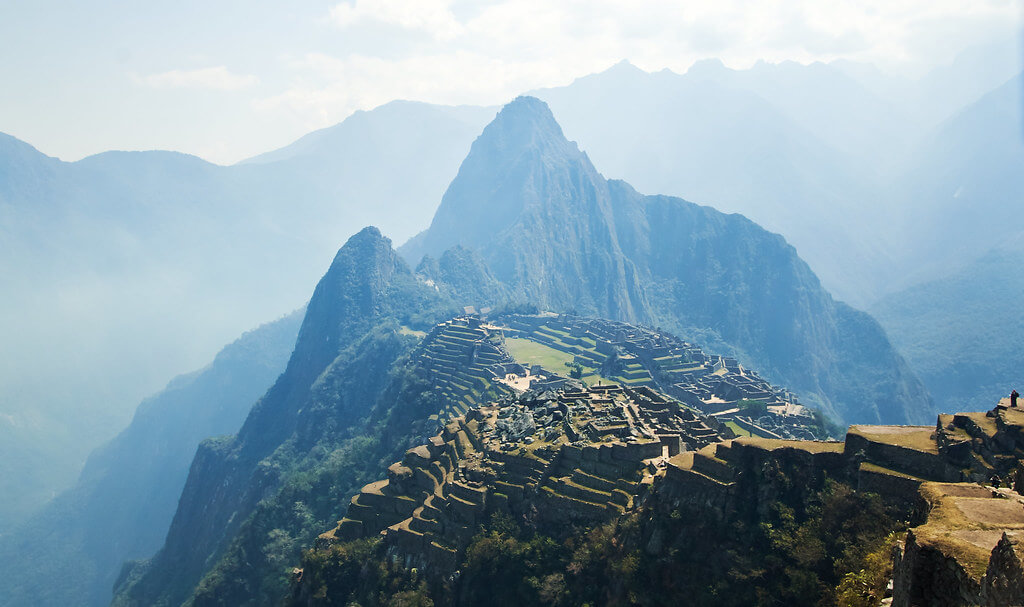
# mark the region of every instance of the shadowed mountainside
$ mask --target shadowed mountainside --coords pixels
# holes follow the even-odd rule
[[[1024,250],[1017,244],[997,249],[949,277],[915,286],[883,299],[871,309],[927,387],[941,410],[978,410],[1024,385],[1024,345],[1020,342],[1024,331],[1024,276],[1020,270],[1024,261]]]

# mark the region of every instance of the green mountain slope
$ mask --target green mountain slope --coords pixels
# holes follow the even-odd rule
[[[286,371],[255,406],[237,436],[204,442],[198,451],[164,546],[151,560],[127,567],[119,581],[114,605],[171,605],[266,604],[281,600],[300,550],[343,515],[344,500],[435,427],[445,394],[417,371],[416,331],[426,331],[456,307],[497,303],[508,293],[512,302],[658,324],[717,349],[725,345],[754,366],[768,363],[765,375],[780,384],[788,379],[797,391],[839,417],[904,421],[923,415],[928,403],[873,319],[832,300],[786,242],[746,219],[667,197],[643,197],[623,182],[606,182],[577,148],[565,139],[547,108],[536,99],[520,99],[506,107],[478,139],[443,200],[432,227],[406,249],[429,253],[417,277],[375,228],[367,228],[345,243],[314,293]],[[900,401],[901,390],[913,393]]]
[[[163,548],[151,559],[124,571],[114,605],[179,605],[190,596],[203,576],[220,561],[223,568],[212,572],[206,586],[218,586],[219,581],[245,584],[245,592],[233,591],[263,605],[281,591],[281,581],[274,578],[275,570],[292,560],[301,544],[308,543],[338,509],[334,500],[359,482],[366,469],[376,471],[379,432],[367,432],[367,417],[388,389],[401,391],[403,378],[393,379],[387,371],[419,341],[399,329],[403,326],[429,327],[446,307],[446,300],[417,279],[376,228],[368,228],[353,236],[340,250],[310,300],[295,347],[285,371],[252,409],[237,436],[208,440],[199,446]],[[257,557],[238,556],[254,546],[263,551],[260,562],[240,573],[236,567]],[[268,533],[279,542],[277,548],[267,545]],[[217,576],[225,569],[231,573],[223,580]]]

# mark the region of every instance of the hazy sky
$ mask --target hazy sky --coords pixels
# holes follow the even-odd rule
[[[947,61],[967,46],[1010,35],[1022,20],[1019,0],[715,0],[711,1],[595,0],[370,0],[269,2],[265,0],[209,0],[72,2],[53,0],[0,0],[0,130],[27,141],[46,153],[71,161],[106,149],[173,149],[225,164],[287,144],[308,131],[337,123],[357,109],[368,109],[397,97],[444,103],[500,104],[523,90],[563,84],[626,59],[649,71],[668,68],[681,73],[698,58],[719,57],[732,67],[746,67],[757,59],[810,61],[840,58],[874,62],[885,68],[914,74]]]

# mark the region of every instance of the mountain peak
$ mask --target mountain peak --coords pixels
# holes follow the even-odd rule
[[[387,240],[390,246],[390,240],[383,236],[378,227],[370,225],[364,228],[355,234],[346,242],[345,246],[359,246],[364,243],[369,244],[376,244]]]
[[[605,70],[604,74],[640,75],[647,75],[648,73],[632,63],[627,59],[623,59],[606,70]]]
[[[582,180],[600,179],[589,160],[574,143],[567,140],[546,103],[532,96],[520,96],[502,108],[494,119],[474,142],[456,177],[446,191],[429,230],[403,247],[403,254],[418,261],[425,253],[437,257],[456,244],[479,250],[488,246],[495,236],[519,220],[527,208],[568,200],[562,191],[577,187]],[[480,192],[489,192],[494,195],[481,196]]]
[[[697,61],[690,66],[686,73],[687,76],[694,77],[718,77],[730,70],[725,65],[720,58],[705,58]]]
[[[366,264],[386,260],[390,261],[393,256],[392,243],[390,239],[383,235],[376,226],[367,226],[350,237],[337,252],[332,267],[340,263],[355,263]]]
[[[543,143],[554,144],[568,144],[560,127],[547,104],[536,97],[528,96],[519,96],[503,107],[473,145],[473,149],[486,146],[495,148],[499,151],[506,152],[516,148],[524,148],[536,146]]]

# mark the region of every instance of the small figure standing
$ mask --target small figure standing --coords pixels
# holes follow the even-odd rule
[[[1017,400],[1019,396],[1018,392],[1014,389],[1011,393],[1010,395],[1011,407],[1016,407],[1017,405]]]

